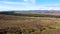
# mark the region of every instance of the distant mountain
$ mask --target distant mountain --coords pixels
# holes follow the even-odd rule
[[[28,11],[23,10],[19,11],[20,10],[14,10],[12,11],[0,11],[0,13],[5,14],[3,13],[7,14],[5,13],[11,14],[15,13],[20,14],[41,14],[52,15],[60,16],[60,10],[26,10]]]
[[[60,13],[60,10],[26,10],[28,11],[23,10],[19,11],[21,10],[14,10],[10,11],[0,11],[1,12],[9,12],[20,13],[26,13],[24,14],[29,13],[35,14],[36,12],[36,14],[43,13]]]

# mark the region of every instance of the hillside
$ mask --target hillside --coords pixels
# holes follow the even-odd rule
[[[0,34],[52,34],[50,33],[54,34],[60,34],[60,13],[59,15],[60,12],[58,11],[49,11],[45,10],[47,11],[43,10],[44,11],[40,10],[42,11],[37,10],[39,11],[6,11],[0,12]],[[55,33],[55,32],[56,32],[57,33]]]
[[[0,14],[2,12],[6,13],[4,12],[8,12],[13,13],[13,12],[19,14],[42,14],[49,15],[60,16],[60,10],[32,10],[22,11],[24,10],[20,11],[16,10],[18,11],[0,11]]]
[[[0,33],[7,33],[7,34],[13,34],[14,33],[14,34],[25,34],[26,33],[26,34],[45,34],[41,32],[47,32],[46,34],[48,34],[49,31],[52,30],[52,31],[56,31],[57,33],[56,34],[60,32],[58,30],[60,30],[60,18],[51,18],[51,17],[28,17],[28,16],[13,16],[13,15],[2,15],[2,14],[0,15]],[[53,34],[55,34],[54,32],[53,32]],[[48,31],[48,32],[47,32]],[[51,33],[52,33],[52,32]]]

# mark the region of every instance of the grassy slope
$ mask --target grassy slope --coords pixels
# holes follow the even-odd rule
[[[56,18],[44,17],[33,17],[21,16],[14,16],[4,15],[0,15],[0,29],[3,29],[7,30],[8,32],[12,32],[10,31],[15,32],[20,32],[28,34],[31,33],[29,34],[34,34],[38,32],[44,31],[45,30],[56,29],[56,30],[60,29],[60,18]],[[5,30],[3,30],[3,31],[4,31]]]

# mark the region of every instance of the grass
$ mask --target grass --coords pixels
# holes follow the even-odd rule
[[[54,30],[60,30],[60,16],[54,16],[50,15],[38,14],[16,14],[12,12],[11,13],[9,12],[3,12],[1,13],[0,14],[0,33],[13,34],[41,34],[41,33],[46,31],[49,30],[47,31]]]
[[[0,32],[2,29],[2,31],[7,33],[8,34],[37,34],[47,30],[56,30],[60,29],[60,18],[56,18],[46,17],[33,17],[23,16],[19,16],[7,15],[1,15],[0,18]]]

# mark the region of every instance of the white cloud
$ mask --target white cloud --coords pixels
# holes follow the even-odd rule
[[[24,2],[14,2],[4,1],[0,1],[1,3],[6,4],[9,6],[1,5],[3,6],[0,6],[0,10],[60,10],[60,4],[44,4],[36,5],[35,2],[37,0],[24,0]],[[12,6],[10,6],[7,4],[12,4],[15,6],[10,5]],[[28,3],[31,1],[33,3]],[[22,3],[23,6],[21,6]],[[19,5],[17,6],[14,5]]]
[[[34,5],[35,3],[35,1],[37,0],[31,0]]]
[[[24,0],[24,2],[27,2],[29,0]]]
[[[23,5],[28,4],[35,4],[35,0],[24,0],[24,2],[14,2],[8,1],[4,0],[6,1],[0,1],[0,3],[9,4],[25,4]]]
[[[28,5],[20,6],[19,4],[18,8],[16,5],[16,7],[12,6],[0,6],[0,10],[60,10],[60,5]]]
[[[4,1],[0,1],[1,3],[8,4],[28,4],[25,2],[16,2]]]
[[[35,4],[35,1],[37,0],[24,0],[24,2],[29,2],[27,3]]]

